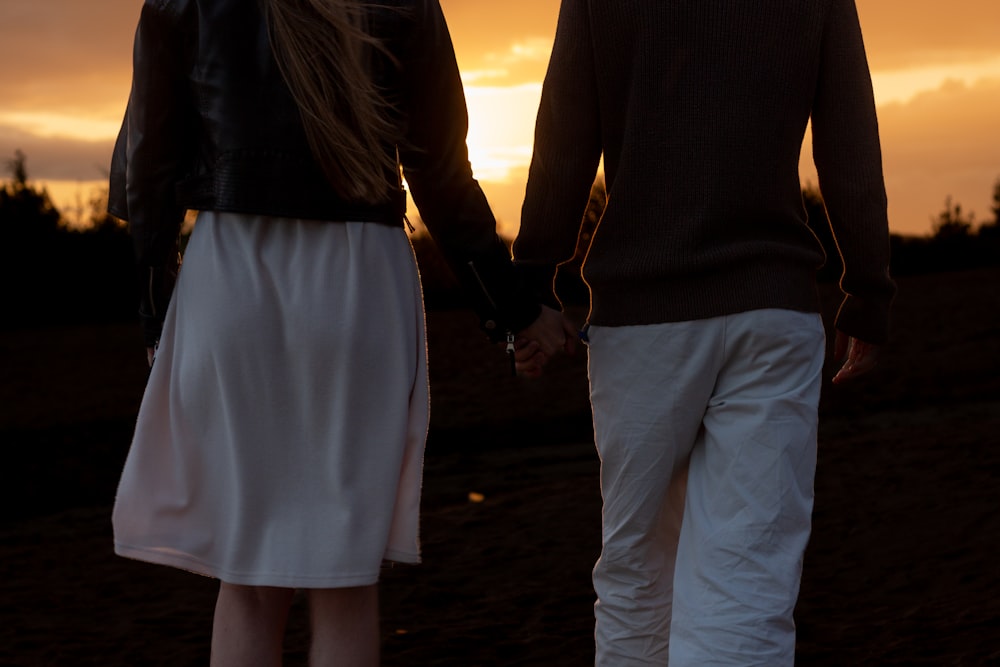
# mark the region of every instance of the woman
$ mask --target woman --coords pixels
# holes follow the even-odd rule
[[[139,266],[142,316],[152,368],[114,509],[115,549],[121,555],[189,570],[221,579],[212,639],[212,665],[280,665],[283,630],[294,588],[308,589],[313,622],[312,665],[374,665],[378,663],[377,583],[381,561],[417,562],[421,463],[428,416],[423,315],[416,265],[402,225],[405,207],[399,164],[427,226],[458,274],[472,289],[484,330],[509,340],[539,317],[540,307],[516,287],[507,250],[496,235],[494,218],[467,162],[467,109],[450,38],[437,0],[396,0],[374,4],[352,0],[146,0],[135,37],[133,87],[112,167],[110,211],[129,222]],[[200,211],[178,278],[177,237],[187,209]],[[550,354],[564,341],[548,337],[539,349]]]

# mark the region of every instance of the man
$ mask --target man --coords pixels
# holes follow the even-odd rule
[[[591,395],[604,501],[602,554],[594,569],[597,666],[792,665],[796,635],[792,618],[811,521],[819,397],[825,344],[814,280],[824,252],[806,224],[797,165],[807,122],[812,121],[815,161],[830,220],[845,266],[841,284],[846,296],[836,320],[838,352],[848,357],[833,382],[844,382],[869,370],[888,335],[888,311],[895,288],[888,274],[889,240],[880,146],[871,82],[854,0],[779,0],[736,4],[723,0],[563,0],[537,121],[535,147],[514,257],[525,277],[558,308],[551,284],[557,265],[572,256],[589,190],[603,154],[608,201],[582,269],[592,294],[589,328]],[[519,369],[537,374],[547,358],[529,332],[517,351]],[[562,335],[566,325],[547,311],[549,341]]]

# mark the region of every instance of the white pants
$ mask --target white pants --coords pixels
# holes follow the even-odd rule
[[[599,667],[643,665],[702,667],[726,665],[780,667],[794,663],[795,631],[792,614],[798,593],[803,555],[810,534],[817,437],[817,415],[825,342],[819,315],[782,310],[758,310],[706,320],[630,327],[591,327],[589,331],[591,391],[603,497],[603,552],[594,570],[597,663]]]

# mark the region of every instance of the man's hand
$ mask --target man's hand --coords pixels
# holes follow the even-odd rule
[[[515,365],[517,374],[532,377],[540,377],[544,365],[556,354],[561,351],[571,354],[575,353],[577,332],[575,326],[560,312],[543,305],[539,316],[531,325],[520,332],[515,342]]]
[[[868,372],[877,365],[879,350],[878,346],[860,340],[837,331],[835,341],[835,359],[839,360],[844,359],[844,363],[832,380],[834,384],[842,384],[850,381]]]

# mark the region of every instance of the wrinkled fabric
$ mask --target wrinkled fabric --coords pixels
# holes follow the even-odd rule
[[[590,328],[590,371],[596,442],[601,459],[604,548],[594,570],[597,661],[599,667],[653,665],[677,667],[793,665],[795,630],[792,614],[798,594],[803,555],[810,534],[817,441],[817,415],[825,342],[821,320],[817,314],[780,310],[760,310],[704,320],[643,326]]]
[[[189,570],[235,584],[311,588],[369,585],[377,581],[383,560],[417,562],[422,459],[428,420],[428,395],[423,311],[414,256],[403,230],[364,223],[337,224],[210,213],[200,215],[188,248],[144,397],[113,510],[115,549],[121,555]]]

